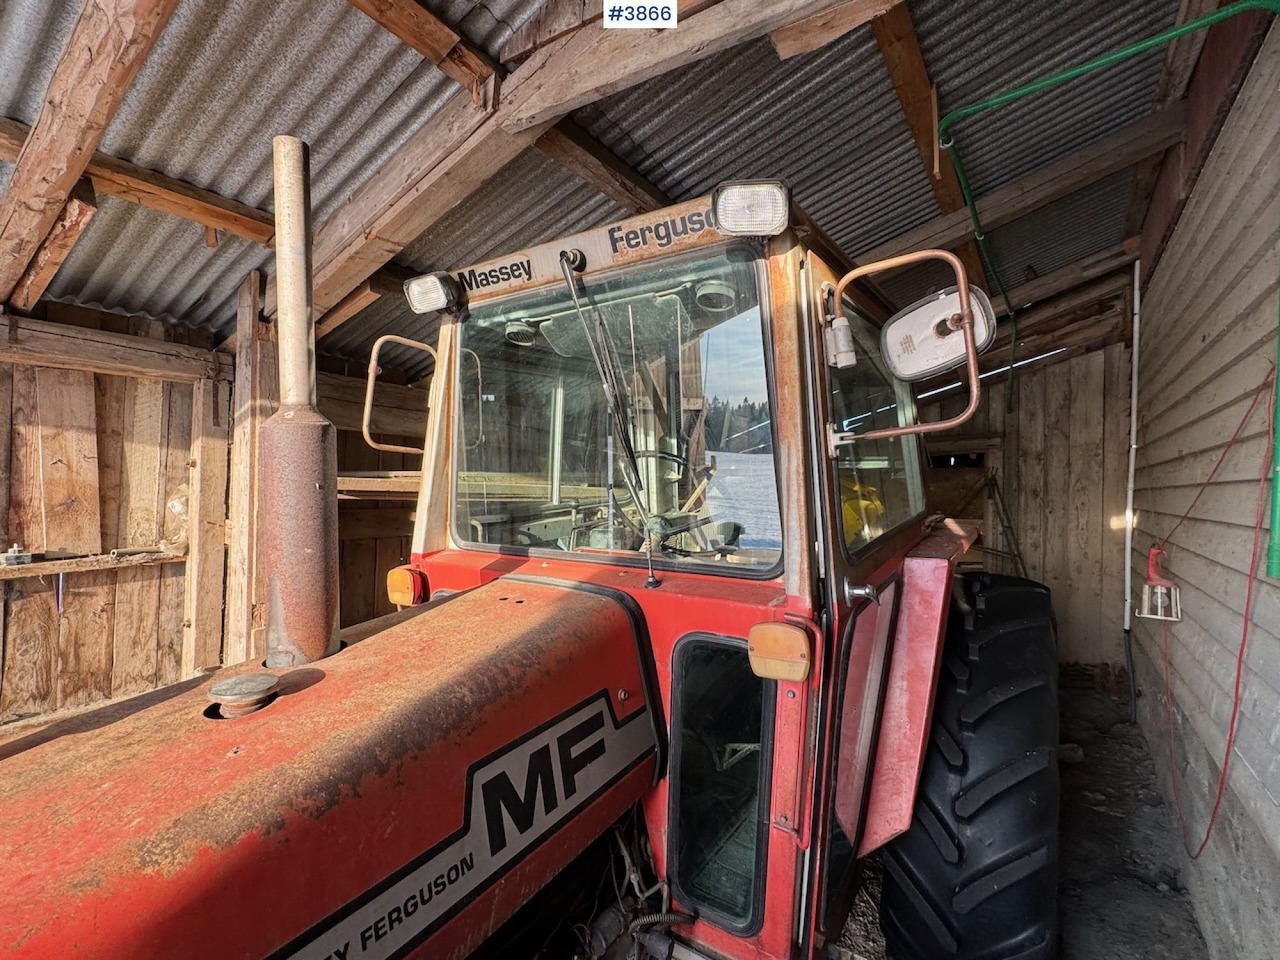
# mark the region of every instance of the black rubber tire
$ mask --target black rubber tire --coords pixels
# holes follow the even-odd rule
[[[1047,587],[1026,579],[972,573],[961,580],[967,611],[957,602],[952,605],[929,743],[911,827],[882,850],[885,872],[879,917],[891,959],[901,960],[1051,960],[1058,955],[1057,898],[1059,785],[1056,626]]]

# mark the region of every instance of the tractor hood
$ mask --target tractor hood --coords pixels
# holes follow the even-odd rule
[[[663,728],[643,620],[623,594],[571,584],[500,579],[454,598],[313,666],[281,671],[281,692],[265,708],[244,717],[223,720],[208,708],[205,682],[151,696],[152,706],[114,705],[0,743],[0,887],[0,953],[21,957],[329,958],[463,957],[643,795],[661,774]]]

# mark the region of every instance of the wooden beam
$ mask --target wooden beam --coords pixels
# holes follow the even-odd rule
[[[8,301],[40,243],[45,239],[74,187],[86,169],[108,124],[113,118],[130,85],[179,0],[86,0],[65,44],[31,132],[17,158],[8,184],[0,200],[0,301]]]
[[[472,94],[473,100],[479,102],[481,92],[496,75],[496,67],[487,55],[469,43],[448,25],[414,0],[348,0],[351,4],[426,58]]]
[[[85,171],[97,194],[114,196],[120,199],[265,245],[269,243],[274,234],[273,214],[173,178],[95,151]],[[32,128],[16,121],[0,117],[0,160],[14,164]]]
[[[1019,337],[1015,362],[1019,362],[1056,350],[1088,352],[1127,338],[1129,327],[1128,303],[1126,294],[1112,294],[1089,303],[1073,305],[1066,309],[1050,304],[1041,309],[1035,317],[1029,317],[1019,324]],[[1010,338],[1007,331],[998,337],[980,359],[979,367],[981,374],[1005,368],[1010,362]],[[961,382],[953,371],[915,384],[917,397]],[[982,381],[985,390],[993,378],[989,376]]]
[[[770,39],[779,58],[785,60],[795,56],[812,52],[832,42],[889,10],[898,0],[850,0],[834,8],[771,32]]]
[[[497,120],[503,129],[513,134],[553,122],[576,109],[751,40],[838,5],[838,0],[774,0],[766,5],[754,0],[721,0],[716,4],[680,21],[679,28],[659,31],[606,29],[592,23],[540,52],[543,56],[531,59],[505,90],[503,106]]]
[[[717,4],[681,21],[679,29],[658,31],[606,30],[593,23],[539,50],[504,86],[502,104],[487,114],[472,109],[464,96],[455,96],[315,231],[314,305],[321,315],[536,140],[564,115],[585,104],[716,53],[833,6],[837,0],[780,0],[763,6],[754,0],[721,0]],[[268,287],[268,313],[274,312],[274,287]]]
[[[371,280],[365,280],[315,322],[315,340],[318,341],[341,326],[364,309],[379,299],[380,295],[372,286]]]
[[[595,188],[619,206],[633,214],[648,212],[670,205],[672,201],[665,193],[626,164],[611,151],[570,119],[564,118],[535,141],[536,147],[566,170]]]
[[[315,323],[315,337],[317,341],[337,329],[383,296],[402,297],[404,280],[409,278],[406,272],[383,268],[361,283]]]
[[[1183,138],[1186,113],[1180,104],[1154,114],[1029,175],[979,198],[977,206],[985,228],[990,230],[1162,151]],[[923,248],[950,247],[972,237],[972,226],[967,210],[960,210],[936,219],[861,254],[858,262],[868,262]]]
[[[588,24],[603,20],[603,5],[595,0],[546,0],[532,16],[514,32],[502,47],[499,58],[503,64],[521,63],[536,51]],[[714,4],[720,0],[678,0],[677,7],[678,22]]]
[[[258,441],[260,424],[273,413],[278,401],[274,328],[260,320],[259,301],[262,286],[260,274],[255,270],[246,277],[237,295],[237,334],[235,375],[231,417],[232,443],[229,474],[227,539],[228,551],[222,662],[228,665],[242,662],[255,655],[255,631],[265,625],[265,608],[257,533],[260,519]]]
[[[19,281],[9,304],[10,308],[22,312],[29,312],[48,287],[97,210],[96,201],[91,184],[82,178],[77,184],[46,238],[37,250],[26,270]]]
[[[1015,288],[1009,292],[1011,302],[1020,310],[1030,305],[1058,296],[1074,289],[1087,282],[1113,273],[1132,263],[1137,258],[1140,245],[1140,237],[1134,236],[1122,242]],[[1003,313],[1003,299],[992,302],[998,313]]]
[[[418,442],[425,436],[428,395],[423,389],[381,382],[376,386],[375,403],[371,417],[371,429],[372,433],[413,438]],[[318,371],[316,379],[318,408],[339,430],[360,431],[362,426],[366,379]]]
[[[231,378],[231,364],[226,358],[207,350],[145,338],[41,321],[0,313],[0,361],[48,367],[54,367],[130,377],[141,377],[188,383],[207,378],[226,380]]]
[[[183,625],[180,671],[181,678],[195,676],[208,667],[218,667],[221,661],[226,550],[225,537],[228,483],[228,449],[230,406],[230,383],[202,379],[193,386],[188,509],[188,558],[184,588]]]
[[[937,121],[935,91],[929,76],[907,4],[900,2],[872,20],[872,29],[936,200],[941,213],[947,214],[966,209],[962,188],[948,155],[941,158],[935,175]],[[971,280],[986,290],[990,288],[976,243],[964,242],[956,250]]]
[[[1201,30],[1178,38],[1166,47],[1165,59],[1154,100],[1155,109],[1161,109],[1172,103],[1183,100],[1196,62],[1199,57],[1206,38],[1206,31]],[[1125,219],[1125,234],[1140,234],[1162,165],[1162,157],[1152,156],[1140,162]],[[1184,24],[1212,12],[1218,5],[1217,0],[1181,0],[1176,23]]]

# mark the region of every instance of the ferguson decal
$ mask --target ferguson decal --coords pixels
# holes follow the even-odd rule
[[[274,955],[272,960],[387,960],[405,955],[599,795],[657,749],[647,707],[619,722],[614,719],[608,694],[604,691],[471,767],[468,773],[463,828]]]
[[[713,210],[709,209],[704,212],[697,211],[629,229],[619,226],[610,227],[608,234],[611,248],[614,255],[624,249],[638,250],[652,242],[660,248],[665,248],[681,237],[698,233],[715,226]]]

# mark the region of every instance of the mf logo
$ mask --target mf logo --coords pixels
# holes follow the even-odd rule
[[[423,942],[460,909],[478,897],[528,851],[554,835],[624,775],[656,751],[655,733],[648,708],[640,709],[620,723],[613,715],[608,694],[603,691],[472,766],[468,773],[468,804],[461,829],[276,954],[276,960],[364,960],[397,956]],[[429,816],[457,816],[446,811],[428,810]]]
[[[578,777],[588,766],[606,755],[603,712],[597,712],[554,739],[555,760],[551,744],[544,744],[529,754],[522,792],[517,790],[508,773],[504,772],[482,783],[481,789],[490,853],[495,857],[508,846],[506,825],[509,820],[518,834],[528,833],[535,823],[539,804],[544,815],[551,816],[560,803],[554,772],[558,764],[564,801],[572,800],[578,792]]]

